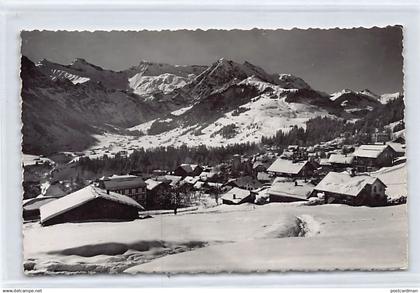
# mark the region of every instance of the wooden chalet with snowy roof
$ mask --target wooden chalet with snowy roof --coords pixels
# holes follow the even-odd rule
[[[223,194],[221,198],[223,204],[232,205],[236,205],[248,202],[252,204],[255,200],[255,194],[248,190],[243,189],[235,187],[230,190],[224,194]]]
[[[288,177],[309,177],[313,175],[315,167],[311,162],[307,161],[295,161],[279,158],[266,170],[270,173],[274,174],[275,176]]]
[[[311,195],[312,196],[323,197],[326,203],[342,203],[350,205],[363,205],[374,206],[385,205],[387,201],[387,197],[385,191],[387,186],[378,178],[366,175],[353,175],[346,172],[339,173],[335,172],[330,172],[315,186]]]
[[[366,169],[370,167],[375,167],[379,168],[382,167],[391,166],[393,161],[396,156],[395,152],[389,145],[383,144],[375,144],[371,145],[362,145],[357,148],[353,154],[355,158],[355,165],[360,169]]]
[[[200,166],[195,164],[180,164],[174,171],[174,175],[184,177],[182,178],[189,176],[194,177],[200,175],[203,170],[204,169]]]
[[[40,223],[45,226],[68,222],[103,221],[124,221],[137,219],[139,216],[138,212],[145,209],[140,204],[130,197],[113,192],[107,191],[92,185],[86,187],[68,195],[45,204],[40,207]]]

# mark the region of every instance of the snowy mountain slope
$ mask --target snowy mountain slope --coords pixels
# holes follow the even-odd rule
[[[363,112],[370,111],[381,104],[379,97],[368,90],[358,91],[354,91],[347,89],[345,89],[339,92],[331,94],[330,99],[337,105],[343,107],[346,112],[355,114],[359,113],[362,114]]]
[[[97,83],[87,82],[80,84],[74,84],[66,79],[58,79],[52,80],[50,76],[45,75],[27,57],[22,57],[21,75],[23,82],[22,92],[23,148],[26,154],[44,154],[62,150],[68,150],[75,151],[84,149],[95,141],[92,135],[101,133],[112,126],[125,128],[149,120],[153,117],[156,110],[138,99],[118,90],[111,90]]]
[[[337,109],[326,106],[333,103],[326,97],[316,95],[314,90],[313,96],[300,96],[301,89],[286,89],[261,80],[253,76],[231,85],[226,88],[218,90],[190,107],[184,108],[180,111],[173,112],[167,116],[150,121],[129,129],[132,130],[140,130],[147,134],[134,142],[126,141],[126,148],[163,146],[188,144],[196,146],[203,144],[210,146],[218,146],[246,142],[259,142],[263,136],[273,136],[279,130],[289,131],[293,126],[305,127],[305,122],[309,119],[321,116],[338,117],[333,113]],[[318,104],[321,99],[326,99],[322,108]],[[98,136],[99,141],[105,139]]]
[[[136,74],[140,74],[140,76],[158,76],[162,74],[167,73],[186,78],[191,75],[198,75],[205,70],[208,66],[196,65],[174,65],[163,63],[152,62],[143,60],[136,66],[134,66],[124,71],[130,78]]]
[[[170,73],[166,73],[156,76],[144,76],[140,73],[136,73],[133,77],[129,78],[129,85],[135,94],[142,96],[148,96],[160,92],[167,94],[178,88],[185,86],[191,79],[187,77],[178,76]]]
[[[137,147],[149,148],[158,146],[183,144],[217,146],[245,142],[259,142],[262,136],[272,136],[279,130],[287,131],[295,126],[304,127],[307,120],[319,116],[325,116],[357,120],[366,111],[381,105],[380,97],[367,90],[359,92],[347,90],[331,95],[314,90],[301,78],[288,74],[271,74],[248,62],[239,63],[221,58],[209,66],[187,65],[183,66],[143,61],[138,65],[119,72],[105,70],[78,58],[71,65],[61,65],[44,60],[36,66],[24,56],[22,60],[24,141],[25,153],[42,153],[53,151],[77,151],[83,149],[98,155],[98,150],[132,150]]]
[[[105,70],[98,66],[92,64],[81,58],[77,58],[69,65],[63,65],[49,61],[45,59],[42,60],[36,64],[37,69],[52,80],[70,80],[73,84],[84,83],[90,81],[94,83],[100,83],[107,88],[118,89],[126,89],[128,85],[128,82],[126,74],[122,72],[117,72],[109,70]]]

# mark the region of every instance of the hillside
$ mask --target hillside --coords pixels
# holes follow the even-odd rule
[[[174,65],[144,61],[126,70],[117,72],[101,68],[82,59],[77,59],[69,65],[62,65],[45,60],[35,64],[24,56],[22,62],[22,81],[24,153],[44,154],[60,151],[78,151],[101,147],[112,142],[120,145],[120,149],[183,144],[217,146],[245,141],[259,142],[262,136],[272,136],[279,130],[287,131],[294,126],[305,127],[306,120],[321,116],[340,119],[357,119],[381,106],[381,98],[367,90],[360,92],[347,90],[331,95],[313,89],[301,78],[288,74],[268,73],[262,68],[247,62],[239,63],[221,58],[208,66],[192,65]]]

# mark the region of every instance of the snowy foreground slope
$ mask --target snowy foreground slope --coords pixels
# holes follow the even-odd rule
[[[407,267],[407,238],[406,205],[376,208],[360,207],[352,207],[341,205],[305,206],[294,204],[273,203],[265,206],[246,205],[236,206],[219,206],[199,211],[175,215],[157,215],[152,218],[130,222],[112,223],[90,223],[64,224],[46,227],[41,227],[36,224],[28,224],[24,226],[24,266],[26,274],[93,273],[103,272],[150,273],[213,272],[228,271],[245,272],[264,271],[353,269],[370,270],[403,269]]]

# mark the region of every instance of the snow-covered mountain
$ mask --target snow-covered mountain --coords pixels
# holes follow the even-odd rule
[[[70,65],[63,65],[49,61],[45,59],[42,60],[36,64],[37,69],[53,81],[58,80],[68,80],[75,84],[85,83],[89,81],[93,83],[99,83],[107,88],[118,89],[126,89],[128,85],[126,74],[123,72],[117,72],[110,70],[106,70],[98,66],[92,64],[81,58],[77,58]]]
[[[301,78],[288,74],[272,74],[248,62],[239,63],[221,58],[208,66],[190,65],[173,65],[143,61],[129,69],[117,72],[101,68],[82,59],[77,59],[69,65],[63,65],[43,60],[35,66],[28,58],[22,57],[24,146],[29,153],[51,151],[82,150],[98,141],[101,145],[114,143],[121,149],[183,144],[217,146],[248,141],[258,142],[262,136],[274,135],[277,130],[287,130],[296,125],[303,127],[308,119],[320,116],[357,119],[360,115],[381,105],[381,98],[367,90],[358,92],[346,90],[330,95],[314,90]],[[145,135],[135,138],[130,136],[134,130]]]
[[[383,94],[379,97],[379,101],[383,104],[385,104],[391,101],[402,97],[402,94],[399,92],[395,92],[397,93],[391,93]]]
[[[359,113],[361,114],[367,111],[372,111],[376,107],[381,104],[380,99],[379,101],[379,96],[366,89],[362,91],[356,91],[345,89],[339,92],[331,94],[330,98],[337,106],[341,106],[346,112],[355,114]]]

